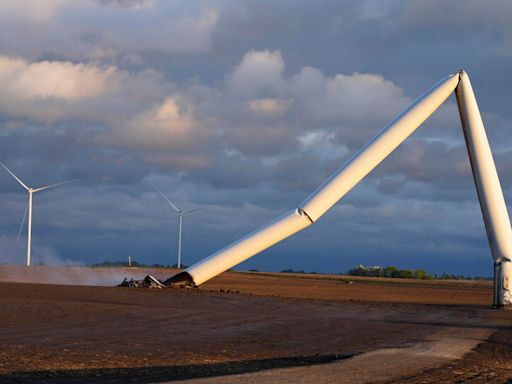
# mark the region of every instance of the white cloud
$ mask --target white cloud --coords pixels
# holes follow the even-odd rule
[[[169,96],[162,102],[153,106],[137,115],[121,126],[116,128],[120,142],[138,147],[161,147],[168,148],[170,144],[183,141],[194,135],[199,128],[193,115],[192,106],[183,100],[181,100],[176,96]]]
[[[229,79],[230,86],[233,92],[237,94],[248,95],[257,95],[266,92],[272,91],[277,92],[283,88],[283,80],[282,75],[285,67],[283,58],[280,51],[270,51],[266,50],[262,51],[251,50],[245,54],[240,64],[236,66]]]
[[[381,75],[364,73],[325,75],[320,69],[312,67],[303,67],[295,75],[285,76],[285,62],[280,51],[257,51],[253,50],[246,53],[240,63],[236,65],[227,78],[227,88],[228,92],[224,92],[216,111],[229,110],[223,114],[227,131],[232,132],[225,138],[235,149],[247,153],[277,151],[280,145],[283,151],[289,149],[299,136],[318,130],[337,134],[337,139],[340,144],[352,148],[363,144],[411,102],[402,89]],[[279,119],[279,123],[269,122],[268,117]],[[247,115],[247,109],[253,113]]]
[[[316,154],[319,159],[338,159],[348,154],[348,148],[345,146],[335,145],[335,135],[332,133],[328,133],[320,131],[311,131],[313,132],[308,132],[297,139],[301,145],[303,150],[311,152]]]
[[[94,138],[94,142],[101,146],[121,148],[130,148],[142,151],[146,162],[170,168],[193,169],[204,168],[208,165],[210,153],[215,148],[208,149],[211,136],[206,125],[199,123],[194,113],[194,105],[178,95],[172,95],[135,115],[119,119],[106,131],[99,134]]]
[[[248,101],[248,106],[250,110],[256,113],[267,116],[280,116],[284,115],[292,104],[294,100],[288,99],[265,98],[263,99],[256,99]]]
[[[350,75],[338,74],[332,77],[326,77],[318,70],[311,68],[303,68],[299,74],[294,77],[290,85],[295,98],[302,101],[306,110],[306,114],[318,121],[336,123],[340,125],[353,124],[357,126],[364,126],[370,124],[376,124],[380,121],[385,123],[404,108],[410,101],[404,94],[403,90],[381,75],[356,73]]]
[[[80,64],[74,64],[70,62],[46,61],[31,63],[21,59],[5,57],[0,57],[0,83],[10,96],[21,99],[48,98],[54,98],[66,100],[77,100],[85,98],[97,97],[108,89],[108,82],[116,75],[116,68],[112,67],[100,68],[92,65]]]
[[[52,124],[61,119],[77,118],[105,122],[117,119],[129,109],[139,109],[163,95],[160,75],[152,71],[145,71],[135,74],[123,71],[114,66],[104,66],[88,63],[74,63],[67,61],[49,61],[29,62],[24,59],[0,56],[0,87],[4,90],[0,95],[0,112],[11,117],[27,118],[35,121]]]

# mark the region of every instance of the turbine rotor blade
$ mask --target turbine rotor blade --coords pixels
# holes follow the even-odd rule
[[[184,215],[194,212],[201,210],[201,208],[196,208],[198,209],[194,209],[186,211],[182,213]]]
[[[17,240],[18,242],[23,228],[24,224],[28,209],[29,204],[27,203],[26,207],[22,220],[17,237]]]
[[[177,213],[181,213],[181,210],[177,208],[177,206],[169,199],[167,197],[162,191],[155,186],[154,188],[159,192],[162,196],[172,207]]]
[[[62,185],[72,183],[77,181],[79,179],[72,179],[74,180],[70,180],[54,184],[38,188],[33,190],[33,193],[56,187]]]
[[[1,162],[0,163],[0,164],[15,180],[28,191],[29,189],[29,187],[23,183],[20,179]]]

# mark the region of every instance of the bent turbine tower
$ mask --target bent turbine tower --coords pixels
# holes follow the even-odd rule
[[[505,202],[489,144],[473,90],[467,72],[462,71],[442,79],[422,95],[391,122],[375,137],[349,159],[315,191],[293,210],[250,234],[207,257],[167,280],[166,284],[185,284],[196,286],[201,284],[314,223],[388,156],[455,92],[465,139],[488,239],[495,265],[494,298],[494,305],[498,307],[512,304],[512,289],[510,280],[512,276],[512,232]]]

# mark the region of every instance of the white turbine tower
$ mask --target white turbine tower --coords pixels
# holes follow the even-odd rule
[[[18,235],[18,239],[19,239],[28,209],[28,226],[27,230],[28,234],[27,243],[27,266],[29,267],[31,263],[31,246],[32,224],[32,212],[33,194],[38,192],[75,181],[76,180],[71,180],[58,183],[38,188],[33,188],[29,187],[24,183],[10,170],[2,163],[0,161],[0,165],[28,192],[28,204],[24,214]]]
[[[155,188],[169,204],[177,213],[179,218],[179,224],[178,245],[178,249],[177,268],[181,268],[181,261],[182,241],[182,230],[183,216],[199,210],[200,209],[194,209],[186,211],[183,211],[178,208],[166,195],[157,188],[155,186]]]

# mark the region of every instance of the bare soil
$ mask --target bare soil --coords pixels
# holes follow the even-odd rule
[[[179,289],[148,290],[86,285],[111,285],[131,276],[143,277],[147,272],[163,279],[173,274],[173,270],[101,269],[0,266],[0,383],[112,383],[125,382],[148,383],[184,380],[203,382],[239,382],[251,378],[255,382],[302,382],[505,383],[512,377],[512,311],[491,310],[492,288],[489,282],[425,281],[398,279],[366,279],[332,275],[302,275],[259,273],[226,273],[196,289]],[[315,376],[303,375],[305,369]]]

